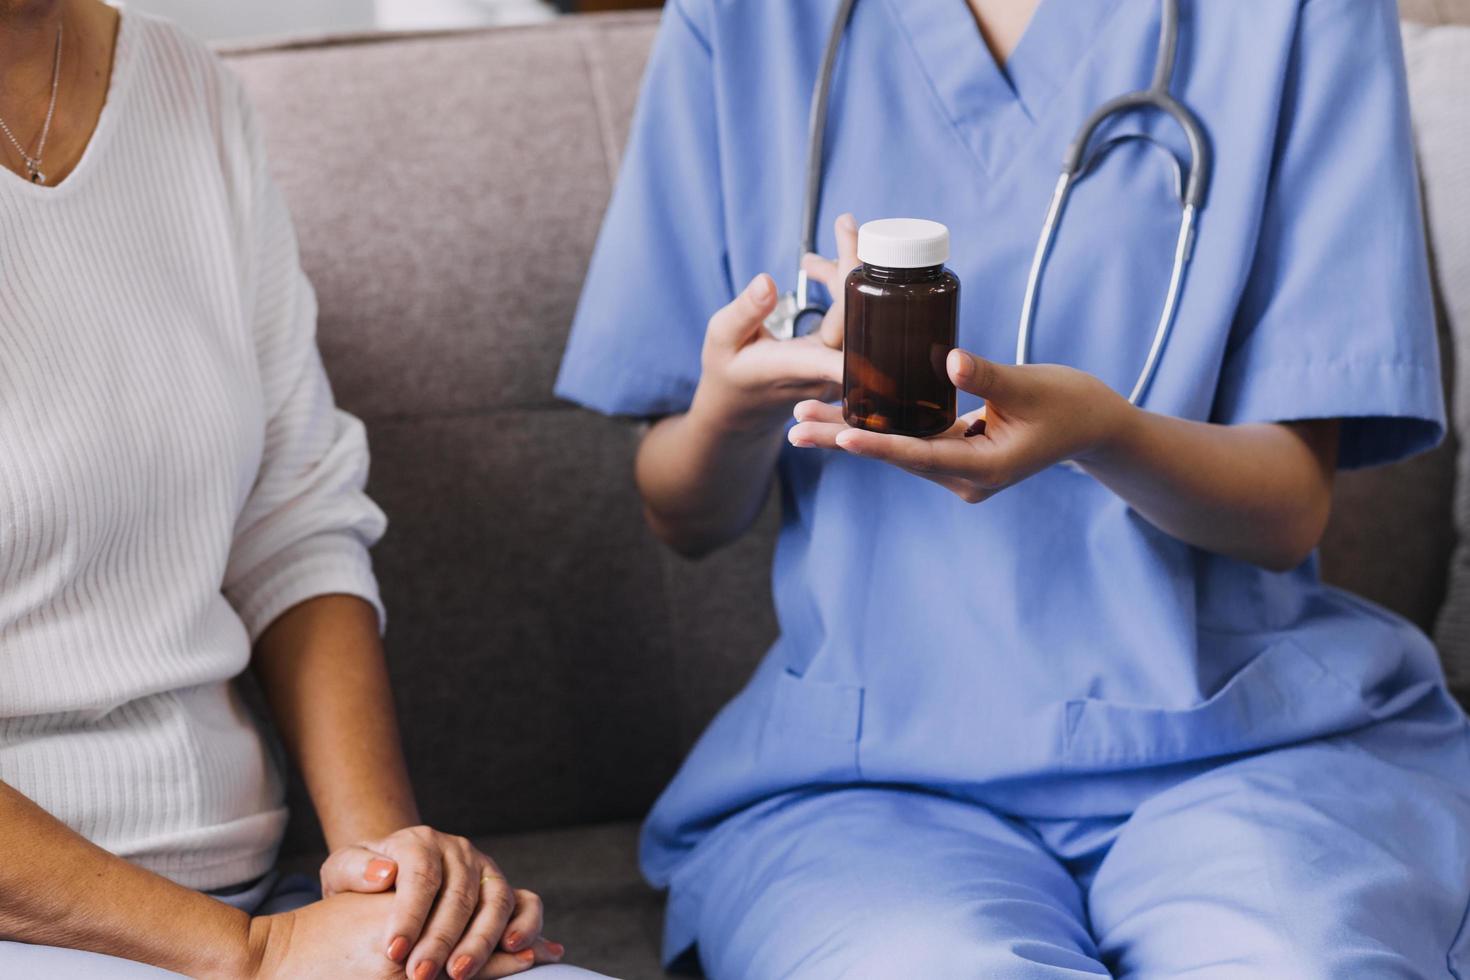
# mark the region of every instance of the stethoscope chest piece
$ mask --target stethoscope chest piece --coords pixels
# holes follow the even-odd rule
[[[776,307],[764,322],[765,330],[777,340],[789,340],[814,330],[826,312],[826,308],[811,304],[809,294],[809,278],[803,270],[799,273],[796,291],[782,294]]]

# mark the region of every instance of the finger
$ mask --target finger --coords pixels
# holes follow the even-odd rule
[[[796,425],[788,432],[788,440],[798,448],[842,449],[836,438],[849,428],[844,424],[832,423],[803,422]],[[971,480],[943,473],[922,471],[899,465],[900,469],[939,485],[969,503],[979,503],[993,495],[995,491],[980,486]]]
[[[802,257],[801,267],[810,278],[824,285],[833,295],[835,301],[839,289],[848,275],[857,264],[857,224],[852,214],[846,213],[837,218],[834,224],[834,234],[837,245],[837,258],[829,259],[815,253],[809,253]]]
[[[529,948],[518,953],[510,953],[498,950],[493,953],[485,965],[476,974],[470,974],[478,980],[495,980],[525,972],[537,965],[534,949]]]
[[[838,264],[836,260],[826,258],[814,253],[809,253],[802,258],[801,266],[811,279],[824,285],[831,291],[835,288],[835,284],[838,280]]]
[[[799,422],[817,422],[838,423],[844,420],[843,407],[839,405],[813,399],[798,403],[793,410],[793,417]]]
[[[845,306],[846,280],[859,263],[857,254],[858,242],[858,224],[851,213],[839,216],[834,227],[838,250],[838,254],[833,285],[830,290],[833,297],[833,307],[823,319],[820,332],[821,340],[830,347],[842,348],[845,338]]]
[[[1018,386],[1018,374],[1021,369],[1011,365],[1002,365],[956,348],[948,355],[946,365],[950,379],[959,389],[1002,404],[1015,398]]]
[[[774,310],[777,300],[775,284],[769,275],[762,273],[754,278],[736,298],[716,313],[709,321],[708,332],[711,341],[731,350],[739,349],[754,334],[763,327],[765,319]]]
[[[918,474],[960,478],[976,483],[983,489],[997,489],[1007,483],[1002,474],[998,453],[980,448],[988,443],[984,440],[945,438],[921,439],[850,428],[836,435],[836,445],[840,448],[855,455],[882,460],[902,467]]]
[[[507,926],[517,907],[518,899],[503,876],[491,865],[482,871],[479,878],[477,904],[473,916],[454,950],[446,959],[449,975],[455,980],[465,980],[476,975],[484,965],[493,961],[507,931]],[[537,930],[527,934],[533,940],[540,932],[540,906],[538,897],[534,914]],[[513,954],[519,950],[510,949],[502,952]]]
[[[858,225],[853,214],[845,213],[837,219],[834,227],[838,250],[838,271],[843,280],[859,264],[858,253]]]
[[[398,871],[396,882],[396,895],[389,915],[387,955],[395,963],[404,963],[421,936],[443,881],[443,862],[439,851],[422,844],[411,848],[405,847],[397,853]]]
[[[344,892],[375,893],[385,891],[392,887],[397,870],[397,864],[390,859],[365,847],[353,846],[339,849],[331,854],[321,867],[321,881],[323,896],[327,897]]]
[[[473,975],[477,980],[492,980],[517,974],[530,969],[534,966],[553,964],[561,962],[565,953],[565,946],[539,937],[533,945],[516,953],[508,953],[502,950],[497,950],[485,966],[478,973]]]
[[[839,449],[837,437],[848,428],[845,423],[817,422],[810,421],[797,423],[788,430],[787,438],[791,445],[805,449],[813,448],[830,449]]]
[[[480,878],[481,864],[477,861],[470,863],[451,852],[443,862],[444,879],[421,937],[414,948],[407,965],[407,975],[414,980],[430,980],[451,963],[451,953],[466,934],[467,928],[481,906],[489,897]],[[495,925],[491,944],[499,936],[505,920],[501,919]],[[470,850],[466,841],[461,850]]]
[[[515,909],[500,941],[500,947],[509,952],[516,952],[534,942],[542,934],[544,909],[542,901],[537,894],[525,889],[517,889],[513,892],[515,900]]]
[[[732,362],[731,368],[743,385],[753,388],[817,383],[841,384],[843,375],[843,356],[841,351],[832,349],[808,336],[797,340],[783,341],[770,340],[754,343],[744,350],[741,357]]]

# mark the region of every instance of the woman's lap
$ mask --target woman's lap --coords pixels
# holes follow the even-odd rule
[[[1209,979],[1242,976],[1443,976],[1470,948],[1460,930],[1470,898],[1470,785],[1464,732],[1416,743],[1411,724],[1389,722],[1359,735],[1268,752],[1214,769],[1156,795],[1127,820],[1032,828],[967,801],[881,786],[801,793],[731,833],[714,835],[717,852],[699,863],[714,869],[697,883],[699,956],[712,980],[757,976],[824,977],[915,975],[1050,978],[1112,975],[1137,980],[1187,975]],[[1097,869],[1079,884],[1057,859],[1064,840],[1104,841],[1095,856],[1068,852],[1063,859]]]
[[[6,942],[0,942],[0,975],[19,977],[43,977],[49,980],[178,980],[180,975],[141,963],[77,950]]]
[[[41,977],[68,980],[162,980],[180,975],[134,961],[77,950],[7,942],[0,942],[0,976]],[[212,893],[212,897],[249,914],[277,914],[294,910],[318,899],[320,895],[312,881],[300,875],[283,875],[273,872],[242,888]]]

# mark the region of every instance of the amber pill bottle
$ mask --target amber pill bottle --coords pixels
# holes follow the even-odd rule
[[[940,223],[917,219],[887,219],[865,223],[859,230],[858,255],[861,264],[849,275],[845,285],[844,416],[849,425],[875,431],[925,437],[948,431],[956,420],[956,392],[946,372],[946,358],[956,344],[960,281],[944,264],[949,258],[949,230]]]

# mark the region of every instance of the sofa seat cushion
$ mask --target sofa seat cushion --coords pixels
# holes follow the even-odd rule
[[[498,835],[477,839],[476,844],[499,863],[512,883],[538,891],[547,906],[547,936],[566,945],[569,962],[625,980],[647,980],[665,976],[658,959],[664,898],[643,881],[636,864],[638,822],[618,822],[576,828]],[[314,875],[325,855],[317,854],[295,856],[284,863],[287,869]]]

